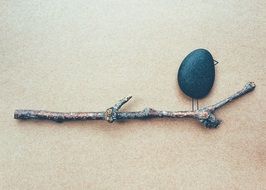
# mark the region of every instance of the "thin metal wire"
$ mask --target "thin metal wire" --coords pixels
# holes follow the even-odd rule
[[[199,109],[199,105],[198,100],[197,98],[197,111]]]
[[[214,61],[214,65],[217,65],[219,62],[215,60]]]
[[[194,111],[194,99],[192,97],[192,111]]]

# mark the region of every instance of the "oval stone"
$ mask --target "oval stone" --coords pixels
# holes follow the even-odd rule
[[[213,85],[215,77],[215,73],[214,62],[213,58],[211,54],[208,50],[204,49],[196,49],[186,56],[179,67],[177,79],[178,79],[178,83],[182,91],[188,96],[192,98],[199,99],[200,99],[206,96],[210,91]]]

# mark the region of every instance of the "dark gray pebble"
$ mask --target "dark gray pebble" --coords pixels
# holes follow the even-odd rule
[[[215,77],[215,73],[214,62],[213,58],[211,54],[208,50],[204,49],[196,49],[186,56],[179,67],[177,79],[178,79],[178,83],[182,91],[188,96],[192,98],[199,99],[200,99],[206,96],[210,91],[213,85]]]

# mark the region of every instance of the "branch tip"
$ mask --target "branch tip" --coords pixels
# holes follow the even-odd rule
[[[128,96],[126,97],[125,97],[117,102],[113,107],[113,109],[117,111],[126,103],[132,98],[132,96]]]
[[[244,88],[250,91],[254,90],[256,86],[254,82],[250,82],[246,83],[246,84]]]
[[[130,100],[132,97],[132,95],[130,95],[124,98],[126,101],[126,102]]]

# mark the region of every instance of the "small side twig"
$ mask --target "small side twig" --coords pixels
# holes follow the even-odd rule
[[[201,123],[206,127],[211,128],[216,128],[221,122],[221,120],[217,119],[214,114],[215,111],[220,108],[232,101],[254,90],[256,85],[252,82],[248,82],[241,90],[237,92],[225,99],[218,102],[218,103],[208,106],[202,108],[195,111],[163,111],[157,110],[150,108],[145,108],[144,110],[135,112],[119,112],[119,109],[127,102],[133,97],[131,96],[126,97],[118,101],[114,106],[109,108],[105,111],[99,112],[54,112],[39,110],[15,110],[14,117],[15,119],[19,119],[26,120],[31,119],[50,120],[58,122],[78,120],[105,120],[111,123],[118,120],[137,119],[163,118],[192,118],[197,120]]]

